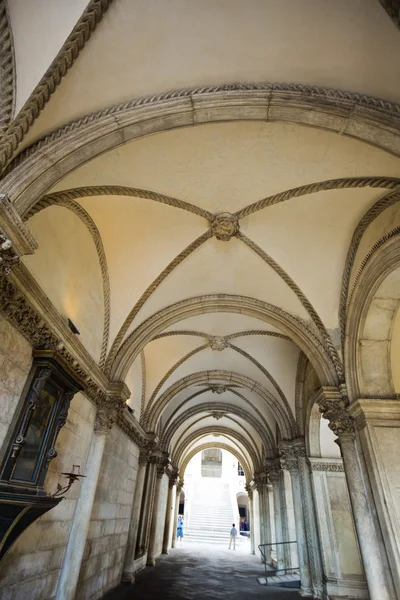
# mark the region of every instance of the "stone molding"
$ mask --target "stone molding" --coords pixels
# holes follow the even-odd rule
[[[1,0],[0,3],[0,136],[3,135],[13,116],[15,105],[15,86],[16,76],[14,46],[11,26],[9,17],[7,4],[6,0]]]
[[[16,117],[10,124],[6,131],[0,147],[0,171],[4,169],[35,120],[36,120],[63,78],[72,66],[111,4],[113,0],[91,0],[56,57]],[[7,64],[7,72],[11,71],[10,58],[0,54],[1,67]],[[8,96],[10,93],[10,83],[8,83]],[[5,19],[0,11],[0,19]]]
[[[312,471],[329,472],[339,473],[337,472],[344,472],[344,468],[343,463],[341,459],[334,459],[316,458],[310,457],[307,461]]]
[[[348,409],[351,416],[355,419],[356,425],[358,430],[364,429],[367,425],[388,426],[400,427],[400,403],[399,399],[386,398],[369,398],[371,399],[361,398],[352,403]]]

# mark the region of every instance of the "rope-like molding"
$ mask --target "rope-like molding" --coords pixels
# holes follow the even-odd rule
[[[295,409],[296,421],[299,433],[299,435],[304,435],[305,425],[303,416],[303,410],[304,408],[302,404],[303,400],[303,390],[305,374],[308,360],[305,354],[301,351],[300,351],[297,364],[295,384]]]
[[[265,376],[270,382],[273,386],[286,408],[288,414],[291,420],[294,427],[297,427],[291,408],[283,391],[276,380],[268,370],[252,356],[244,350],[238,347],[233,344],[228,344],[228,348],[229,347],[233,349],[254,364]]]
[[[329,106],[352,110],[357,107],[370,113],[370,117],[377,117],[385,121],[393,119],[397,122],[400,116],[400,105],[383,100],[363,95],[326,88],[296,84],[269,83],[245,84],[239,84],[208,86],[197,88],[182,89],[140,98],[106,108],[65,125],[37,142],[21,153],[10,165],[11,170],[38,150],[54,142],[66,137],[71,133],[75,133],[86,126],[91,126],[108,117],[134,109],[177,99],[188,99],[193,101],[198,97],[221,93],[244,93],[265,92],[271,101],[272,96],[281,94],[288,95],[293,103],[298,99],[307,99],[316,103],[320,102]],[[14,150],[22,138],[21,134],[17,137],[17,132],[11,131],[7,148],[0,160],[0,168],[4,169]]]
[[[108,268],[106,256],[100,232],[93,220],[83,207],[68,196],[61,194],[56,201],[54,195],[46,196],[39,201],[24,219],[26,220],[48,207],[54,205],[63,207],[71,211],[81,220],[88,230],[94,242],[99,261],[102,276],[104,304],[104,317],[103,336],[99,366],[103,369],[106,358],[109,338],[110,318],[111,307],[110,306],[110,284]]]
[[[24,216],[24,220],[31,217],[37,210],[37,206],[43,204],[47,206],[59,203],[64,200],[75,200],[87,197],[100,196],[119,196],[134,197],[154,201],[193,213],[208,220],[212,219],[214,215],[208,211],[190,203],[159,193],[153,191],[136,188],[132,188],[127,186],[103,185],[101,186],[88,186],[77,188],[73,188],[49,194],[43,197],[36,205],[31,208],[26,216]]]
[[[257,201],[236,212],[235,216],[239,219],[252,214],[267,207],[298,197],[324,191],[342,189],[362,188],[367,187],[392,189],[400,185],[400,179],[391,177],[358,177],[356,178],[342,178],[322,181],[304,185],[296,188],[290,189]]]
[[[180,263],[205,242],[213,236],[211,230],[208,230],[196,239],[174,258],[158,276],[148,287],[136,303],[128,315],[115,338],[105,364],[106,375],[110,375],[112,364],[116,356],[122,341],[129,327],[141,308],[152,294],[164,280]]]
[[[0,0],[0,137],[4,132],[12,119],[15,103],[15,89],[16,73],[15,66],[14,45],[12,35],[12,31],[9,19],[6,0]]]
[[[274,332],[265,330],[249,330],[247,331],[239,332],[225,336],[226,340],[230,340],[235,339],[240,337],[258,335],[264,335],[268,336],[273,337],[287,341],[292,342],[289,336],[287,336],[278,332]]]
[[[54,92],[77,58],[111,4],[113,0],[91,0],[78,22],[48,69],[19,113],[17,117],[10,125],[5,133],[0,152],[0,168],[4,169],[35,120],[36,120]]]
[[[196,348],[191,351],[185,355],[178,361],[167,371],[158,384],[153,392],[151,397],[148,403],[144,414],[143,415],[143,422],[146,422],[154,402],[158,393],[164,384],[171,375],[185,362],[200,351],[209,347],[209,344],[207,343]]]
[[[339,320],[341,332],[342,347],[344,347],[345,332],[348,307],[352,296],[354,292],[354,284],[349,294],[351,273],[356,255],[362,238],[369,225],[386,209],[400,201],[400,191],[397,189],[386,195],[375,203],[364,215],[358,224],[353,234],[352,239],[347,254],[343,273],[339,307]]]
[[[146,370],[146,363],[144,350],[142,350],[140,354],[141,368],[141,377],[142,381],[141,394],[141,409],[140,418],[141,420],[141,415],[142,415],[145,408],[146,398],[146,383],[147,379]]]
[[[334,365],[340,381],[344,381],[344,373],[341,361],[329,335],[321,319],[309,300],[294,281],[278,263],[252,240],[239,231],[236,237],[243,242],[266,262],[283,280],[296,295],[301,303],[313,320],[320,334]]]

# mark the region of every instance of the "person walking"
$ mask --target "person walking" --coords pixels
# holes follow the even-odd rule
[[[183,517],[179,516],[178,518],[177,531],[177,539],[179,539],[182,543],[183,539]]]
[[[229,549],[231,549],[232,541],[233,543],[233,550],[235,550],[236,539],[237,535],[237,530],[235,526],[235,524],[233,524],[230,532],[230,536]]]

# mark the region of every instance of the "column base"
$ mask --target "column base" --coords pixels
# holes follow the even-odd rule
[[[155,558],[148,558],[146,565],[147,566],[155,566],[156,562]]]
[[[311,598],[313,597],[313,593],[311,589],[309,588],[300,588],[299,593],[300,596],[302,597]]]
[[[168,555],[169,554],[169,550],[164,550],[163,548],[162,553],[164,555]]]
[[[121,583],[126,584],[133,584],[135,581],[135,577],[134,573],[126,572],[125,572],[122,574]]]

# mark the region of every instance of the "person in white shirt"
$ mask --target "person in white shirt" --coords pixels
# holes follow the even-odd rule
[[[233,524],[230,532],[230,536],[229,549],[231,549],[232,541],[233,543],[233,550],[235,550],[235,546],[237,534],[237,530],[235,526],[235,524]]]

